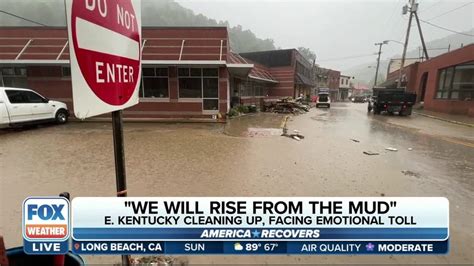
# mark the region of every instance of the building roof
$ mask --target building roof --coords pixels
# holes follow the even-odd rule
[[[229,55],[228,60],[227,60],[229,64],[251,64],[246,60],[240,55],[234,52],[230,52]]]
[[[279,83],[279,81],[275,79],[271,73],[270,72],[268,68],[260,64],[256,63],[254,63],[254,67],[251,70],[249,74],[249,78],[250,78],[258,80],[263,81],[274,83]]]
[[[142,59],[146,61],[153,61],[157,63],[161,61],[188,62],[192,61],[223,62],[225,63],[229,49],[228,35],[226,27],[182,27],[176,28],[172,27],[158,28],[145,27],[142,31]],[[52,63],[67,63],[69,59],[69,47],[66,27],[0,27],[0,60],[5,61],[5,60],[18,62],[41,60]]]
[[[278,83],[278,82],[271,74],[269,68],[263,65],[253,61],[245,58],[238,54],[230,51],[229,56],[228,65],[229,71],[234,72],[238,75],[247,77],[253,79],[265,82]],[[242,69],[248,66],[248,72],[243,76]],[[240,69],[242,71],[237,70],[234,69]]]
[[[292,63],[292,54],[295,49],[287,49],[285,50],[278,50],[262,51],[256,52],[240,53],[241,56],[269,67],[290,66]]]

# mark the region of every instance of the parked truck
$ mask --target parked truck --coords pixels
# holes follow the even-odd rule
[[[50,100],[34,91],[29,89],[0,87],[0,128],[15,126],[20,126],[30,124],[35,124],[54,121],[59,124],[67,123],[69,114],[66,104],[58,101]]]
[[[411,115],[413,105],[415,104],[417,95],[414,93],[407,92],[402,88],[396,88],[392,89],[386,88],[373,88],[373,94],[371,99],[368,104],[368,112],[373,111],[374,114],[381,114],[382,112],[386,112],[390,114],[398,113],[401,116],[406,116]]]

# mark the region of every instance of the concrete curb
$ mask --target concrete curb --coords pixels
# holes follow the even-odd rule
[[[191,118],[187,119],[169,118],[125,118],[122,120],[126,123],[207,123],[211,124],[220,123],[226,123],[226,121],[222,119]],[[69,122],[82,123],[92,123],[96,122],[107,123],[107,122],[111,123],[111,118],[93,118],[85,120],[75,119],[77,118],[70,118]]]
[[[471,124],[457,121],[444,118],[436,116],[426,114],[414,111],[415,114],[438,120],[447,122],[460,125],[471,127],[474,127],[474,124]]]

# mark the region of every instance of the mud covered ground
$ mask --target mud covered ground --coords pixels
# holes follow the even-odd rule
[[[274,264],[381,263],[470,264],[474,262],[472,252],[474,241],[473,181],[474,175],[474,129],[415,115],[408,117],[366,115],[364,104],[333,104],[330,110],[312,109],[309,113],[290,118],[288,122],[289,131],[297,129],[306,137],[301,141],[279,136],[284,116],[273,114],[253,115],[232,120],[228,125],[210,124],[126,123],[124,128],[129,196],[443,196],[450,200],[450,226],[451,246],[450,253],[445,256],[235,256],[195,256],[184,258],[191,263],[222,264],[229,263]],[[74,196],[115,196],[115,178],[111,126],[106,123],[81,123],[75,122],[62,126],[46,126],[23,130],[0,131],[0,234],[4,235],[7,248],[21,245],[21,203],[26,197],[34,195],[54,195],[67,190]],[[118,256],[85,256],[88,263],[111,263],[121,261]],[[372,156],[365,155],[362,151],[372,151],[380,154]],[[386,151],[386,147],[398,148],[398,152]]]

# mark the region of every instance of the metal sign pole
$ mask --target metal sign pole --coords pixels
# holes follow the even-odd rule
[[[116,183],[117,197],[127,197],[126,175],[125,164],[124,148],[123,131],[123,127],[122,110],[112,111],[112,121],[113,133],[114,149],[115,165],[116,179]],[[126,255],[122,255],[122,265],[130,266],[130,256]]]

